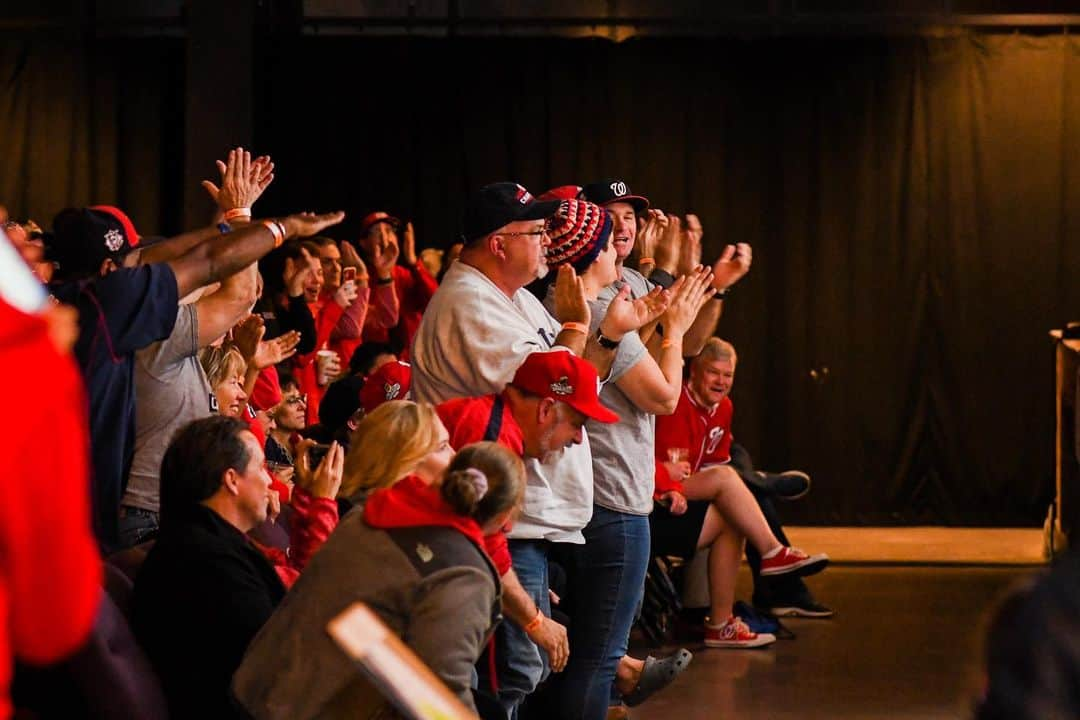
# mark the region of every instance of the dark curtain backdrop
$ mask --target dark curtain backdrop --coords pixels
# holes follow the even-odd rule
[[[443,245],[455,237],[464,192],[487,181],[515,178],[534,190],[617,174],[666,210],[700,214],[710,255],[727,242],[748,241],[755,247],[755,266],[728,304],[720,332],[740,349],[735,434],[766,468],[804,467],[815,476],[814,492],[783,510],[792,521],[834,523],[1035,524],[1052,497],[1053,354],[1046,331],[1080,315],[1080,88],[1080,41],[1064,36],[961,36],[929,38],[590,41],[584,40],[280,38],[261,42],[257,67],[256,150],[274,154],[280,175],[262,205],[263,212],[344,207],[352,216],[340,233],[347,238],[368,209],[386,209],[415,220],[421,245]],[[47,220],[63,205],[110,201],[128,209],[144,233],[177,231],[181,210],[184,45],[178,40],[94,40],[8,41],[0,51],[0,199],[17,216]]]
[[[32,218],[45,227],[59,209],[70,205],[115,204],[127,210],[141,234],[179,232],[183,151],[184,43],[176,39],[123,39],[93,40],[74,35],[67,37],[30,36],[20,39],[8,35],[0,45],[0,200],[16,219]]]
[[[755,266],[728,304],[719,332],[739,349],[735,433],[765,468],[807,468],[816,481],[810,497],[783,509],[793,521],[831,523],[1038,524],[1052,496],[1053,354],[1047,331],[1080,314],[1080,41],[1070,37],[962,35],[941,38],[652,40],[626,42],[483,39],[302,39],[263,50],[257,142],[274,153],[281,171],[270,198],[280,208],[344,208],[353,214],[342,236],[370,209],[385,209],[415,220],[421,245],[443,245],[454,238],[465,190],[489,181],[514,178],[537,192],[553,185],[619,175],[665,210],[700,214],[710,255],[727,242],[752,242]]]

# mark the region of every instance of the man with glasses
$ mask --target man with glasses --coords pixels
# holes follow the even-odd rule
[[[438,404],[457,397],[477,397],[501,393],[529,354],[563,346],[593,364],[600,378],[607,376],[615,348],[623,335],[651,319],[643,302],[613,302],[597,333],[589,334],[589,312],[582,285],[569,267],[560,272],[556,287],[558,321],[524,286],[547,275],[546,252],[550,241],[546,234],[546,221],[559,208],[559,201],[539,202],[519,183],[503,182],[486,185],[468,199],[463,220],[463,247],[459,260],[451,265],[423,316],[412,347],[412,388],[416,401]],[[527,459],[528,481],[522,513],[511,532],[509,547],[514,567],[503,576],[503,611],[509,620],[499,627],[496,678],[490,677],[490,667],[479,665],[479,691],[496,701],[508,717],[516,717],[518,707],[547,673],[549,656],[564,662],[567,656],[566,628],[550,619],[548,555],[552,542],[583,543],[582,531],[592,513],[592,464],[587,436],[580,442],[542,459]],[[617,299],[626,301],[628,290]]]

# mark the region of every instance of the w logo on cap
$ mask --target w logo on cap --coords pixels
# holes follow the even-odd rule
[[[610,188],[612,192],[615,196],[623,196],[628,193],[628,189],[625,183],[621,181],[617,181],[610,184]]]
[[[385,399],[388,401],[393,400],[399,396],[401,392],[401,383],[385,383],[384,386]]]

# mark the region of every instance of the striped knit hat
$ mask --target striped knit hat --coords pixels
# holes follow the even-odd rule
[[[594,203],[573,199],[562,201],[554,216],[549,220],[548,234],[550,242],[546,257],[548,266],[554,268],[567,263],[571,264],[577,272],[582,272],[595,261],[610,236],[612,222],[608,212]]]

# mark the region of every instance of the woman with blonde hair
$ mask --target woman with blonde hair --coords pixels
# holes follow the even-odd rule
[[[510,450],[493,442],[466,445],[438,474],[438,484],[426,483],[417,473],[371,493],[364,507],[347,515],[253,642],[234,678],[234,695],[252,716],[260,720],[279,719],[384,717],[387,701],[324,633],[328,622],[356,602],[364,602],[396,633],[469,709],[475,708],[470,687],[474,666],[498,618],[501,604],[499,575],[484,551],[484,538],[511,520],[521,502],[525,484],[524,462]]]
[[[365,493],[387,487],[410,475],[416,475],[428,484],[436,483],[453,454],[449,441],[449,435],[432,405],[407,401],[390,401],[381,405],[364,417],[352,435],[344,469],[344,476],[338,497],[353,503],[360,501]]]
[[[244,390],[244,383],[247,364],[239,350],[230,345],[204,347],[199,354],[199,360],[204,370],[216,401],[219,414],[243,419],[247,401],[247,395]]]

